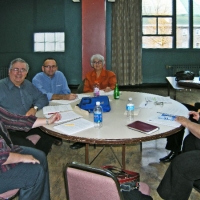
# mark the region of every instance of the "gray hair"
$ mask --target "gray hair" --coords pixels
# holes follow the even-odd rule
[[[103,56],[99,54],[96,54],[92,56],[90,60],[91,66],[94,67],[93,64],[94,59],[98,59],[98,60],[102,61],[103,66],[105,63],[104,57]]]
[[[16,62],[25,63],[26,64],[26,68],[27,72],[29,71],[29,67],[28,63],[24,60],[20,58],[15,58],[17,59],[12,60],[10,64],[9,69],[10,71],[12,68],[13,64],[18,63]]]

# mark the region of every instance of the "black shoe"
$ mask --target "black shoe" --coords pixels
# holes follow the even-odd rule
[[[168,155],[162,158],[160,158],[160,161],[163,162],[171,162],[179,153],[171,151]]]
[[[63,142],[62,139],[58,138],[55,139],[53,144],[55,144],[57,146],[61,146]]]
[[[85,143],[75,142],[77,143],[75,143],[71,145],[70,146],[71,149],[79,149],[85,146]]]

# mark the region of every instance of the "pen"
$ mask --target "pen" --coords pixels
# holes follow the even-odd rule
[[[48,113],[48,115],[51,115],[56,113]]]

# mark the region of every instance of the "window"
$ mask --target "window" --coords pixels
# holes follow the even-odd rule
[[[200,32],[200,0],[142,0],[142,30],[143,48],[197,48],[197,43],[200,43],[200,36],[199,38]]]
[[[148,48],[172,48],[172,32],[172,0],[143,0],[142,3],[142,21],[143,25],[142,29],[143,33],[143,43],[146,45],[142,45]]]
[[[34,33],[34,52],[64,52],[65,50],[65,34],[62,32],[48,32],[46,33]]]

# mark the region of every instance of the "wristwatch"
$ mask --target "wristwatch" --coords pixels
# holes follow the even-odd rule
[[[37,112],[38,108],[37,106],[36,106],[33,107]]]

